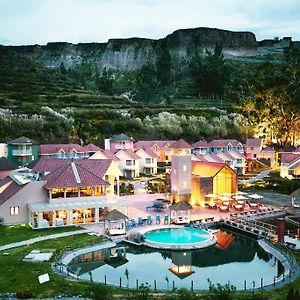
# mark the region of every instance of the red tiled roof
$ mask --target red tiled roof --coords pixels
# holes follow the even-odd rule
[[[108,150],[106,150],[100,149],[100,150],[107,158],[115,161],[119,161],[120,159],[113,153]]]
[[[103,178],[106,172],[112,161],[113,160],[107,159],[92,159],[94,160],[86,159],[78,159],[77,161],[76,159],[76,164],[80,165],[92,172],[96,175],[102,178]],[[49,158],[45,158],[43,157],[38,160],[34,166],[33,165],[32,171],[36,173],[43,172],[51,172],[55,171],[62,166],[70,163],[70,160],[64,159]]]
[[[3,188],[6,184],[8,184],[6,188],[1,192],[0,193],[0,205],[1,205],[11,198],[14,195],[23,188],[26,184],[22,185],[19,185],[13,180],[9,177],[5,177],[4,179],[0,181],[0,192],[2,187]]]
[[[63,165],[43,178],[48,182],[43,187],[47,189],[58,188],[64,188],[96,186],[105,186],[110,184],[105,181],[99,176],[85,167],[73,161],[68,161],[68,163]],[[76,171],[78,174],[79,180],[77,180],[76,175]],[[94,162],[91,159],[90,162]]]
[[[18,167],[12,162],[5,157],[0,157],[0,171],[6,171],[18,169]]]
[[[171,145],[171,148],[187,149],[191,149],[192,147],[189,143],[182,139],[179,140],[175,142]]]
[[[51,155],[56,154],[62,149],[65,153],[69,153],[73,150],[75,150],[77,152],[86,152],[83,147],[78,144],[42,144],[40,145],[39,146],[39,154],[42,155]]]
[[[127,154],[130,158],[134,160],[138,160],[141,159],[138,155],[131,150],[129,149],[121,149],[123,150],[119,150],[116,154],[117,157],[119,153],[123,152]]]
[[[145,141],[145,140],[143,141],[139,141],[134,144],[134,148],[140,148],[144,149],[153,148],[154,145],[156,145],[160,148],[163,148],[176,142],[175,140],[151,140]]]
[[[261,147],[263,143],[262,139],[258,138],[247,138],[246,142],[246,146],[249,147]]]
[[[208,144],[207,141],[199,140],[201,141],[196,142],[192,145],[194,149],[195,148],[208,148]]]
[[[96,152],[100,150],[101,150],[101,148],[91,143],[88,143],[90,144],[84,146],[83,149],[85,152]]]
[[[41,157],[41,158],[37,160],[32,168],[32,171],[36,173],[47,172],[51,172],[55,170],[62,165],[67,163],[69,161],[65,159],[48,158],[46,157]]]
[[[296,160],[300,158],[300,154],[290,153],[282,153],[281,158],[281,163],[291,164],[292,163]]]
[[[192,174],[195,175],[203,177],[212,177],[216,176],[223,167],[228,165],[223,163],[205,162],[196,161],[192,161]]]
[[[238,141],[233,139],[226,139],[222,140],[213,140],[207,144],[209,145],[207,146],[216,148],[221,147],[225,147],[229,145],[227,144],[231,144],[233,146],[237,146],[238,144],[242,144]]]

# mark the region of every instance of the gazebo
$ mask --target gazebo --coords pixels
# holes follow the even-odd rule
[[[105,219],[105,231],[110,235],[117,235],[124,234],[126,233],[125,226],[125,222],[128,218],[128,217],[116,209],[113,209],[112,211],[106,214]]]
[[[179,201],[181,202],[173,203],[170,207],[170,221],[176,224],[185,224],[190,222],[191,220],[191,216],[190,212],[192,208],[192,206],[188,203],[183,201]]]
[[[298,188],[298,189],[291,193],[290,195],[292,198],[292,207],[299,207],[299,204],[295,204],[295,202],[296,198],[300,198],[300,188]]]

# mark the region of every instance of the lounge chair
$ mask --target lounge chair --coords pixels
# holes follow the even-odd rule
[[[147,223],[148,225],[152,224],[153,220],[152,221],[152,217],[153,216],[149,215],[147,217]]]
[[[156,218],[156,224],[160,224],[161,222],[161,220],[160,215],[157,215]]]
[[[164,217],[164,224],[168,224],[169,222],[169,217],[170,216],[166,215]]]
[[[142,217],[138,217],[138,226],[142,226],[143,225],[143,221]]]

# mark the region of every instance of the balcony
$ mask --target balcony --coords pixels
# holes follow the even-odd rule
[[[32,150],[30,149],[27,149],[23,150],[12,150],[12,155],[15,156],[31,156],[32,154]]]
[[[124,170],[138,170],[139,168],[139,166],[137,165],[125,165],[124,168]]]

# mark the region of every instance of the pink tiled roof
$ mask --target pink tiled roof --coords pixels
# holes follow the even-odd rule
[[[234,154],[240,158],[242,159],[246,159],[245,155],[244,154],[240,152],[235,150],[230,150],[232,151],[227,152],[233,156],[232,154]]]
[[[61,149],[66,153],[68,153],[74,150],[77,152],[85,152],[84,147],[83,147],[78,144],[42,144],[40,145],[39,146],[39,154],[42,155],[52,155],[58,153]]]
[[[226,139],[222,140],[213,140],[207,144],[209,145],[207,146],[216,148],[221,147],[225,147],[229,145],[227,144],[231,144],[233,146],[237,146],[238,144],[242,144],[238,141],[233,139]]]
[[[229,154],[231,153],[225,152],[220,152],[217,154],[221,159],[222,156],[221,157],[220,153],[224,154],[222,155],[225,156],[225,158],[228,158],[224,160],[229,160],[234,161],[237,159],[231,155]]]
[[[175,142],[171,145],[171,148],[187,149],[191,149],[192,147],[189,143],[182,139],[179,140]]]
[[[106,150],[100,149],[100,150],[108,159],[112,159],[114,161],[118,161],[120,160],[115,154],[108,150]]]
[[[249,147],[261,147],[263,142],[262,139],[258,138],[247,138],[246,142],[246,146]]]
[[[300,154],[290,153],[283,153],[281,156],[281,163],[283,163],[290,164],[294,162],[295,160],[300,159]]]
[[[199,154],[195,154],[195,157],[199,160],[197,161],[207,162],[209,161],[204,157],[204,155]]]
[[[23,187],[28,184],[20,185],[19,185],[13,180],[9,177],[5,177],[4,179],[0,181],[0,188],[7,184],[7,183],[11,183],[0,193],[0,205],[1,205],[11,198],[14,195],[23,188]]]
[[[139,156],[130,149],[123,149],[121,150],[120,150],[116,153],[117,157],[119,153],[122,152],[126,153],[130,158],[134,160],[138,160],[141,159]]]
[[[76,162],[69,161],[68,163],[63,165],[43,178],[48,182],[43,187],[47,189],[58,188],[85,187],[92,186],[105,186],[110,184],[105,181],[99,176],[85,167],[81,165]],[[79,177],[79,182],[76,177],[76,172],[78,173]]]
[[[216,161],[214,162],[223,163],[224,163],[224,160],[222,159],[217,155],[211,152],[204,155],[204,159],[205,158],[208,156],[209,156],[214,160]]]
[[[207,141],[199,140],[201,141],[196,142],[192,145],[194,149],[195,148],[208,148],[208,144]]]
[[[270,147],[266,147],[262,149],[262,152],[275,152],[275,149]]]
[[[84,159],[80,160],[76,160],[76,164],[77,163],[95,174],[96,175],[102,178],[104,177],[106,172],[110,165],[111,165],[112,161],[111,159],[92,159],[94,160],[87,159]]]
[[[156,145],[160,148],[163,148],[176,142],[175,140],[151,140],[145,141],[145,140],[143,141],[139,141],[134,144],[134,148],[138,148],[147,149],[151,148],[155,145]]]
[[[158,156],[158,154],[157,154],[150,148],[146,149],[140,149],[146,152],[149,156],[153,158],[157,158]],[[140,151],[138,150],[134,152],[138,154],[137,155],[139,154],[136,152]]]
[[[88,143],[90,144],[84,146],[83,149],[85,152],[96,152],[100,150],[101,150],[101,148],[91,143]]]

